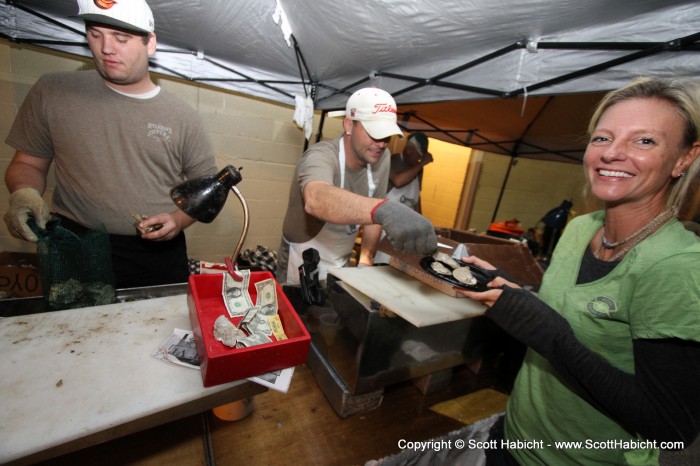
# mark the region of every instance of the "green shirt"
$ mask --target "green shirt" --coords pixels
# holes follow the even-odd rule
[[[603,212],[597,212],[575,218],[569,225],[557,247],[540,289],[540,298],[567,319],[579,341],[619,369],[630,374],[634,373],[633,339],[677,338],[700,341],[700,275],[696,272],[700,257],[700,242],[675,219],[671,221],[631,250],[607,276],[590,283],[577,285],[576,281],[585,249],[603,222]],[[615,421],[583,400],[565,385],[548,362],[534,351],[529,350],[510,397],[506,414],[505,437],[510,440],[529,440],[542,441],[542,448],[509,450],[521,464],[574,465],[593,465],[610,464],[649,465],[658,464],[659,451],[639,436],[629,433]],[[581,442],[580,445],[559,446],[554,442]]]

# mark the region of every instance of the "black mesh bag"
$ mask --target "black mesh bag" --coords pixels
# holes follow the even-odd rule
[[[103,229],[89,229],[83,232],[76,233],[61,226],[59,218],[52,218],[47,224],[46,229],[41,231],[31,219],[30,227],[38,235],[37,253],[41,274],[42,286],[45,298],[54,309],[67,309],[108,304],[116,302],[115,283],[111,259],[111,251],[108,233]]]

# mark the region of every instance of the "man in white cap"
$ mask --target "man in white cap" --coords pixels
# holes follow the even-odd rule
[[[28,217],[32,215],[40,228],[44,228],[52,209],[61,220],[61,225],[76,232],[103,227],[109,233],[116,288],[122,288],[186,282],[188,274],[186,243],[183,230],[195,221],[178,209],[169,197],[170,189],[185,179],[215,174],[216,168],[213,147],[198,114],[184,102],[155,84],[149,75],[148,60],[157,50],[152,11],[144,0],[120,0],[113,2],[98,0],[78,0],[78,16],[85,21],[87,41],[97,70],[46,74],[33,86],[21,108],[6,140],[17,151],[6,172],[6,185],[11,193],[9,209],[4,217],[11,234],[21,239],[36,242],[38,238],[27,225]],[[51,210],[42,197],[52,162],[57,173]],[[135,227],[133,213],[148,217]]]
[[[410,253],[431,254],[438,246],[433,226],[429,220],[398,202],[386,199],[391,155],[387,149],[391,135],[404,136],[397,123],[395,101],[389,93],[374,87],[358,90],[348,99],[345,112],[332,114],[345,116],[343,123],[344,133],[336,139],[315,144],[304,153],[297,164],[290,192],[289,202],[283,226],[282,242],[278,256],[277,280],[294,286],[300,283],[298,268],[303,262],[302,252],[312,247],[319,252],[319,280],[325,280],[328,267],[343,267],[347,265],[360,226],[364,226],[359,264],[370,266],[383,228],[396,249]]]

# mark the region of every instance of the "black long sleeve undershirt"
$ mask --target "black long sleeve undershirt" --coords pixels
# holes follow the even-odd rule
[[[700,343],[678,339],[637,339],[632,342],[636,374],[628,374],[614,367],[577,340],[567,321],[555,311],[528,291],[504,287],[502,295],[485,314],[502,328],[547,359],[565,382],[589,403],[611,416],[630,432],[637,433],[647,439],[661,441],[683,441],[687,446],[695,438],[700,426]]]

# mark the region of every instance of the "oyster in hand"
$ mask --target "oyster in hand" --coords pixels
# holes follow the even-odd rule
[[[472,273],[470,267],[460,267],[452,271],[452,276],[460,282],[470,286],[477,285],[477,279]]]
[[[145,215],[141,215],[137,213],[132,213],[132,218],[135,220],[134,225],[137,230],[140,234],[144,234],[161,229],[163,225],[161,224],[157,224],[145,227],[139,227],[140,223],[149,217]]]

